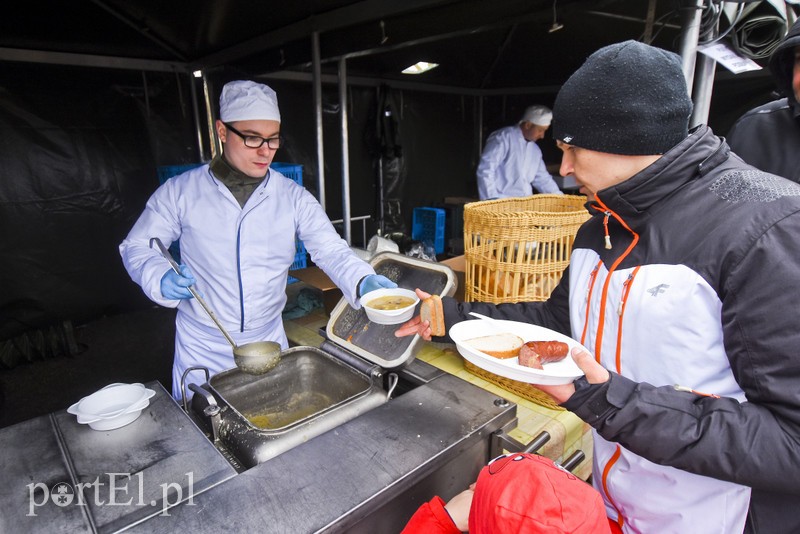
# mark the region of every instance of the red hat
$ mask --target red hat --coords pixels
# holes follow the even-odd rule
[[[469,532],[473,534],[554,534],[559,533],[594,534],[611,533],[603,501],[599,493],[590,485],[543,456],[524,453],[514,453],[497,458],[482,469],[478,477],[469,517]]]

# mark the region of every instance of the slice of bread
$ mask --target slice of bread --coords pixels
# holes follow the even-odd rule
[[[516,335],[509,333],[492,334],[471,339],[464,341],[471,347],[484,353],[494,357],[504,359],[517,357],[521,348],[525,343],[523,339]]]
[[[420,317],[422,321],[428,321],[432,332],[432,336],[444,336],[446,332],[441,299],[439,295],[432,295],[428,298],[423,300],[420,307]]]

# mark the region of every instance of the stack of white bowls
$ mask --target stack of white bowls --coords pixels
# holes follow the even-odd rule
[[[155,395],[154,391],[147,388],[141,383],[126,384],[122,383],[113,383],[82,399],[68,408],[68,413],[76,415],[78,423],[87,424],[94,430],[106,431],[122,427],[136,420],[140,415],[143,409],[149,405],[149,399]]]

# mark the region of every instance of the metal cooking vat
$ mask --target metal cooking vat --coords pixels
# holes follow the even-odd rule
[[[390,400],[399,379],[395,372],[411,363],[421,340],[418,336],[402,338],[393,336],[399,325],[382,325],[371,322],[363,309],[355,310],[343,298],[332,312],[326,328],[327,341],[319,347],[295,347],[282,352],[280,363],[271,371],[263,375],[250,375],[235,368],[218,373],[202,386],[192,384],[191,412],[210,432],[212,439],[224,453],[230,454],[232,463],[241,469],[247,469],[273,458]],[[381,253],[370,261],[377,273],[386,276],[406,288],[420,287],[432,293],[450,295],[455,292],[457,281],[450,267],[393,253]]]
[[[204,386],[193,386],[192,411],[201,417],[227,449],[247,468],[268,460],[387,401],[389,394],[383,388],[379,373],[369,374],[347,365],[324,351],[313,347],[296,347],[283,351],[280,363],[271,371],[262,375],[251,375],[234,368],[215,375]],[[219,410],[206,410],[217,405]]]

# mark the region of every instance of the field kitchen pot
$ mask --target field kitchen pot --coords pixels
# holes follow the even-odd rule
[[[247,468],[270,459],[387,401],[391,392],[384,391],[380,373],[371,374],[352,368],[324,351],[313,347],[295,347],[284,351],[278,365],[267,374],[251,375],[234,368],[215,375],[205,385],[189,384],[195,394],[191,399],[193,411],[211,415],[210,420],[215,440],[219,440],[242,465]]]
[[[399,325],[382,325],[369,321],[363,308],[355,311],[343,298],[332,312],[326,328],[327,339],[319,348],[304,346],[290,348],[282,352],[276,366],[266,374],[253,376],[235,367],[213,376],[202,385],[188,384],[193,393],[190,414],[209,430],[212,438],[223,453],[230,453],[242,468],[251,468],[389,401],[399,380],[395,371],[411,362],[422,341],[418,336],[398,338],[393,335]],[[449,267],[393,253],[381,253],[370,260],[377,273],[386,276],[405,288],[418,288],[447,296],[455,292],[456,277]]]

